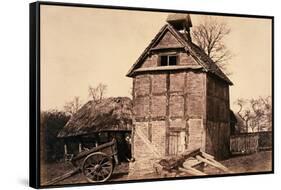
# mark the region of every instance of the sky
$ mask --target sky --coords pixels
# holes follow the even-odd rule
[[[125,76],[128,71],[143,51],[165,23],[168,13],[120,10],[88,8],[41,5],[41,40],[41,109],[44,110],[56,109],[61,110],[66,102],[72,101],[75,96],[79,96],[83,104],[89,100],[88,91],[89,86],[95,86],[101,83],[108,85],[107,96],[126,96],[130,97],[130,93],[132,86],[132,79]],[[271,95],[271,33],[271,20],[268,19],[237,17],[215,16],[220,21],[226,22],[231,29],[230,33],[225,40],[225,45],[229,48],[233,55],[232,59],[229,61],[228,70],[233,73],[229,77],[234,84],[230,89],[230,105],[232,109],[236,110],[237,108],[234,103],[237,98],[256,98],[260,96],[267,96]],[[205,16],[196,14],[191,14],[193,26],[195,26],[202,22]]]

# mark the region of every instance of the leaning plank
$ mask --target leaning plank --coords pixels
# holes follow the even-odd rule
[[[185,172],[193,175],[208,175],[204,173],[191,167],[184,167],[186,168],[179,167],[179,169],[178,167],[179,171]]]
[[[161,155],[157,148],[156,148],[154,144],[147,139],[144,134],[140,129],[136,129],[135,132],[135,134],[141,138],[143,142],[147,147],[148,148],[152,151],[152,153],[158,157],[161,157]]]
[[[208,160],[212,162],[221,168],[223,169],[221,170],[228,172],[228,173],[232,173],[232,171],[231,171],[226,167],[219,162],[212,158],[212,156],[207,154],[207,153],[202,152],[203,154],[202,155]]]
[[[80,168],[76,168],[76,169],[70,171],[58,177],[46,182],[47,183],[43,184],[43,186],[52,185],[61,181],[74,175],[80,172]]]
[[[209,160],[219,166],[221,166],[219,167],[223,169],[223,171],[230,173],[234,173],[226,167],[220,163],[213,159],[214,160]]]
[[[205,162],[203,162],[198,160],[194,158],[195,159],[187,159],[183,164],[183,166],[194,167],[196,167],[203,163]]]
[[[190,151],[186,151],[181,154],[184,159],[189,159],[187,158],[193,157],[199,154],[200,154],[201,150],[200,152],[200,148],[196,149]]]
[[[208,159],[214,159],[214,156],[213,156],[209,154],[207,154],[207,153],[202,151],[201,154],[202,156]]]
[[[196,159],[197,159],[206,163],[219,169],[220,169],[225,172],[230,173],[232,172],[227,168],[218,162],[214,160],[211,160],[211,161],[204,158],[198,155],[197,154]]]

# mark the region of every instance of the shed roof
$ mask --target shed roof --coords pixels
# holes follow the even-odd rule
[[[93,101],[89,101],[78,110],[70,119],[61,131],[59,132],[58,137],[71,137],[90,134],[98,132],[107,131],[130,131],[132,126],[132,117],[133,113],[132,108],[132,102],[130,98],[126,97],[115,97],[113,98],[107,98],[102,100],[98,102]]]
[[[185,34],[181,33],[175,29],[172,25],[168,24],[165,24],[160,30],[154,38],[140,56],[130,69],[127,74],[128,77],[133,77],[138,71],[138,70],[145,59],[149,54],[151,50],[154,46],[161,38],[166,32],[166,31],[170,31],[177,39],[183,46],[186,52],[189,52],[193,58],[197,61],[200,66],[201,64],[203,72],[208,72],[213,74],[230,85],[234,85],[231,81],[221,70],[204,51],[190,40],[188,38]],[[156,69],[153,70],[157,70],[157,67]]]

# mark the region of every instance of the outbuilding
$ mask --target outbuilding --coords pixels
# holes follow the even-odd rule
[[[133,108],[134,114],[132,148],[135,161],[130,167],[132,171],[152,170],[153,160],[166,156],[178,155],[184,151],[199,148],[215,156],[216,159],[222,159],[228,157],[229,153],[230,123],[229,88],[232,83],[230,80],[202,49],[192,42],[192,38],[190,32],[192,25],[191,19],[189,14],[172,14],[167,18],[167,22],[152,40],[148,46],[133,65],[126,76],[133,78]]]
[[[72,155],[87,149],[98,146],[104,143],[109,142],[114,138],[117,140],[118,156],[121,161],[125,161],[131,159],[131,152],[130,143],[132,124],[132,102],[130,98],[126,97],[117,97],[113,98],[109,98],[103,99],[99,101],[89,101],[78,110],[70,119],[61,131],[59,132],[58,137],[64,139],[65,145],[65,155]]]

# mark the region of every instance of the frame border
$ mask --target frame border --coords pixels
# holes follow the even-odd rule
[[[231,13],[225,13],[198,11],[180,10],[162,9],[154,8],[132,7],[108,5],[103,5],[79,3],[52,2],[46,1],[38,1],[29,4],[29,57],[30,61],[29,70],[30,71],[29,78],[29,124],[29,178],[29,185],[34,188],[43,188],[66,187],[97,185],[116,184],[143,182],[164,181],[207,178],[227,177],[254,175],[269,174],[274,174],[275,169],[274,162],[275,161],[274,156],[275,149],[274,142],[274,127],[274,76],[274,16],[264,15],[237,14]],[[79,183],[56,185],[52,185],[42,186],[40,183],[41,176],[40,175],[40,104],[40,93],[41,91],[40,80],[40,9],[41,5],[70,7],[87,8],[97,8],[117,10],[140,11],[182,13],[199,14],[204,15],[223,16],[242,17],[246,18],[267,19],[271,19],[271,41],[272,43],[271,68],[272,79],[271,77],[272,93],[271,95],[272,99],[272,171],[250,172],[245,173],[223,174],[215,175],[199,176],[168,178],[143,179],[133,180],[111,181],[100,183]]]

